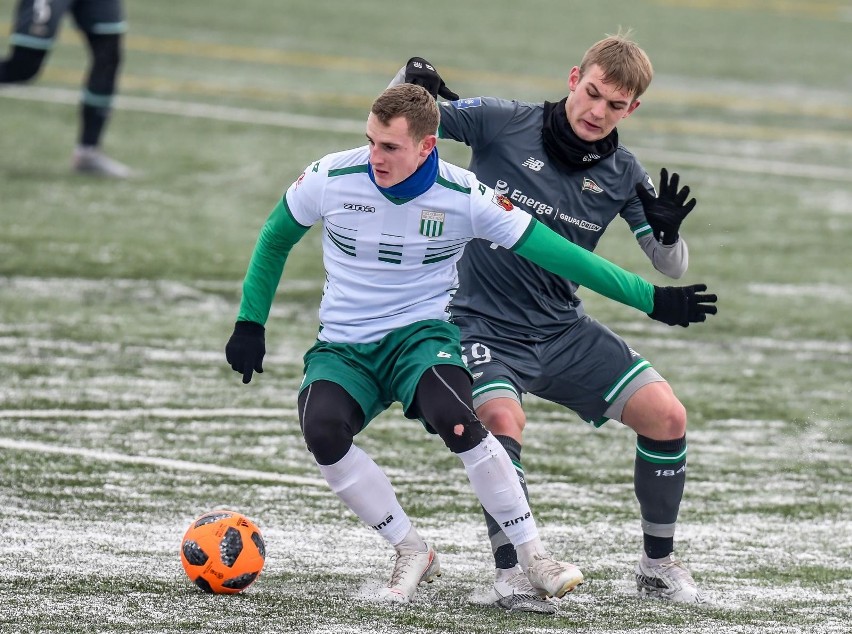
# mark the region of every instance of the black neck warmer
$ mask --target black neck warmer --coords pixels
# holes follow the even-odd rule
[[[604,138],[595,142],[587,142],[578,137],[568,122],[565,107],[567,96],[557,103],[544,102],[544,118],[542,130],[542,139],[547,155],[562,171],[573,171],[590,167],[615,152],[618,146],[618,134],[615,128]]]

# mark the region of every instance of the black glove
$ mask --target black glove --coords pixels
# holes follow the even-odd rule
[[[715,304],[718,297],[714,294],[698,294],[708,289],[704,283],[683,287],[654,287],[654,307],[649,316],[654,319],[672,326],[677,325],[687,328],[690,323],[705,321],[708,314],[717,314],[717,308]]]
[[[634,187],[641,202],[648,222],[652,229],[654,237],[665,245],[672,245],[677,241],[679,228],[683,220],[692,210],[696,204],[695,198],[685,202],[691,190],[687,185],[678,192],[679,175],[673,172],[669,182],[667,169],[662,168],[660,178],[659,195],[655,198],[645,187],[642,183],[637,183]]]
[[[265,352],[265,345],[264,326],[255,322],[247,321],[237,321],[234,330],[225,348],[226,358],[233,370],[242,374],[242,382],[247,385],[251,380],[253,371],[263,373],[262,362]]]
[[[404,82],[422,86],[436,99],[440,96],[452,101],[458,100],[460,96],[448,89],[445,83],[432,65],[427,61],[420,57],[413,57],[406,63]]]

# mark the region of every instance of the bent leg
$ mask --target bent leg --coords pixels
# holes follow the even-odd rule
[[[686,423],[686,411],[666,382],[654,382],[641,387],[627,402],[622,417],[622,422],[637,431],[637,448],[634,469],[634,489],[640,508],[645,552],[650,558],[655,559],[666,557],[673,552],[675,527],[685,486],[687,445],[685,437]]]
[[[418,384],[414,405],[416,411],[440,436],[449,449],[462,460],[470,482],[481,504],[499,524],[510,541],[516,545],[538,539],[538,532],[530,509],[509,457],[505,450],[485,428],[475,415],[472,402],[469,376],[461,367],[449,365],[440,365],[426,369]]]
[[[312,452],[322,474],[331,489],[345,505],[366,524],[375,530],[395,547],[404,540],[412,528],[411,522],[399,503],[389,479],[369,455],[353,444],[354,436],[363,428],[364,414],[355,399],[339,385],[333,382],[320,380],[307,385],[299,395],[298,401],[300,425],[309,450]]]
[[[13,46],[9,57],[0,62],[0,84],[11,83],[23,83],[35,79],[42,66],[47,55],[47,50],[38,49],[21,46]]]
[[[499,397],[486,401],[477,407],[476,412],[483,424],[505,449],[511,460],[527,501],[529,497],[524,470],[521,461],[522,435],[526,420],[521,404],[513,398]],[[488,533],[496,568],[500,570],[511,570],[518,564],[516,551],[497,521],[483,508]]]

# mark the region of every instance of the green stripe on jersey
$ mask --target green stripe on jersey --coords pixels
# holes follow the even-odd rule
[[[361,165],[357,165],[344,168],[334,169],[330,169],[328,172],[328,177],[332,177],[358,173],[368,173],[368,164],[363,164]]]
[[[454,183],[439,175],[436,179],[436,184],[440,185],[446,188],[460,192],[466,194],[470,194],[471,190],[470,188],[456,183]]]

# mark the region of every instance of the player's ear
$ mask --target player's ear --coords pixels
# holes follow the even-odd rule
[[[626,110],[626,111],[622,118],[626,118],[628,116],[639,107],[640,103],[641,103],[639,99],[636,99],[630,104]]]
[[[420,157],[427,157],[437,145],[437,135],[428,135],[420,142]]]
[[[579,66],[574,66],[569,73],[568,84],[569,91],[572,92],[575,90],[581,79],[582,75]]]

